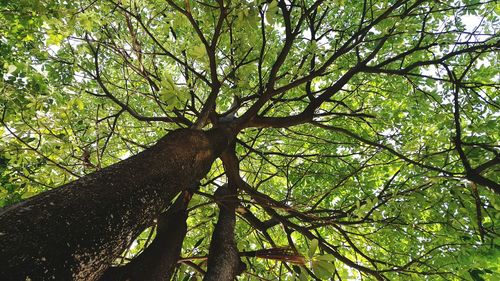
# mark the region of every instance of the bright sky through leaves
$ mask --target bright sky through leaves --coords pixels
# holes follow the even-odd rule
[[[0,136],[0,207],[12,204],[94,172],[147,149],[170,130],[191,127],[205,130],[224,125],[238,131],[236,149],[240,177],[265,200],[259,201],[253,193],[240,190],[235,238],[240,252],[285,247],[291,256],[304,258],[299,263],[260,257],[243,258],[248,268],[239,280],[380,280],[381,276],[390,280],[500,280],[499,221],[500,146],[499,51],[500,4],[496,1],[459,0],[453,1],[396,0],[350,1],[331,0],[263,1],[113,0],[109,1],[3,0],[0,6]],[[228,179],[221,161],[217,160],[190,203],[187,234],[181,255],[205,268],[202,258],[206,256],[218,211],[211,194]],[[116,263],[123,263],[137,255],[152,236],[148,228]],[[181,262],[173,280],[202,279],[199,270]]]

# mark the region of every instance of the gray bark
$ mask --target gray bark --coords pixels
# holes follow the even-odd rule
[[[244,270],[246,266],[240,259],[239,254],[234,238],[234,231],[236,218],[235,215],[235,210],[237,203],[236,192],[235,188],[230,188],[227,184],[217,189],[215,194],[215,198],[219,207],[219,217],[212,236],[209,252],[207,268],[207,272],[204,277],[203,281],[232,281]]]
[[[68,184],[41,194],[9,207],[0,210],[0,280],[11,281],[24,280],[98,280],[111,263],[143,229],[150,225],[177,193],[190,187],[207,173],[212,163],[228,143],[222,132],[215,131],[205,132],[185,129],[181,129],[168,134],[154,146],[130,158]]]
[[[99,281],[167,281],[171,279],[173,273],[180,255],[183,241],[187,231],[187,225],[186,221],[188,213],[187,208],[191,195],[188,191],[185,191],[170,208],[159,216],[156,231],[156,235],[152,243],[141,253],[126,265],[108,268]]]

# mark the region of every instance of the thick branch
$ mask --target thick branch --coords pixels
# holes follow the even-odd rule
[[[186,208],[191,195],[188,191],[185,191],[167,211],[158,216],[156,235],[153,241],[142,253],[127,264],[123,266],[109,268],[100,280],[102,281],[168,281],[171,277],[179,259],[183,241],[187,231],[187,223],[186,225],[187,213]]]
[[[45,280],[51,276],[56,280],[97,280],[117,256],[122,253],[134,238],[153,221],[179,191],[189,188],[206,174],[215,158],[228,143],[222,132],[205,132],[183,129],[168,134],[155,145],[139,154],[61,187],[48,191],[0,211],[0,279],[8,281],[27,280]]]
[[[236,218],[235,213],[236,204],[237,206],[235,188],[225,185],[217,189],[214,195],[219,207],[219,217],[213,233],[209,250],[208,265],[207,272],[203,280],[206,281],[228,281],[235,280],[236,276],[240,274],[245,269],[245,265],[241,262],[234,238],[234,230]]]

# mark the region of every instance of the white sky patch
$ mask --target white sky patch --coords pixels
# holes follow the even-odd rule
[[[462,21],[464,24],[466,28],[466,31],[472,32],[473,31],[481,24],[482,17],[473,15],[465,15],[461,17]]]
[[[472,15],[462,15],[461,18],[462,22],[465,26],[465,30],[466,32],[475,33],[482,33],[484,30],[484,18],[480,16]],[[458,41],[461,42],[479,42],[484,41],[491,37],[491,35],[484,35],[480,34],[476,35],[469,34],[466,34],[459,36]]]
[[[87,77],[86,76],[84,72],[80,71],[74,73],[74,77],[75,81],[79,83],[86,82],[90,81],[91,80]]]
[[[32,64],[32,67],[41,74],[45,76],[47,75],[47,72],[43,70],[43,64]]]
[[[131,155],[130,151],[128,151],[126,152],[119,157],[121,160],[124,160],[130,157]]]

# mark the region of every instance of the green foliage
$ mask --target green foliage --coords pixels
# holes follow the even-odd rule
[[[240,161],[240,173],[251,187],[270,198],[266,205],[240,190],[241,208],[268,225],[264,232],[239,214],[235,234],[240,252],[288,246],[307,261],[297,265],[280,259],[244,258],[249,270],[240,280],[310,280],[376,280],[376,270],[390,280],[499,280],[500,248],[498,233],[500,202],[498,195],[469,176],[472,168],[483,178],[499,184],[498,166],[500,130],[499,114],[498,35],[500,6],[494,1],[277,1],[225,0],[222,15],[219,1],[170,1],[148,0],[112,1],[1,1],[0,20],[0,207],[5,207],[141,152],[170,130],[190,126],[200,119],[211,94],[216,92],[215,102],[208,107],[205,129],[228,122],[232,114],[243,123],[235,151]],[[218,210],[209,195],[226,180],[221,161],[216,162],[191,203],[188,232],[182,251],[182,257],[204,257],[207,253]],[[176,280],[194,280],[202,277],[195,269],[184,264],[178,267]],[[149,228],[125,255],[129,259],[139,253],[149,236]],[[247,120],[239,119],[261,100],[263,105]],[[289,117],[299,117],[312,114],[291,126]],[[266,117],[281,123],[258,123]],[[357,71],[343,84],[339,84],[352,70]]]

